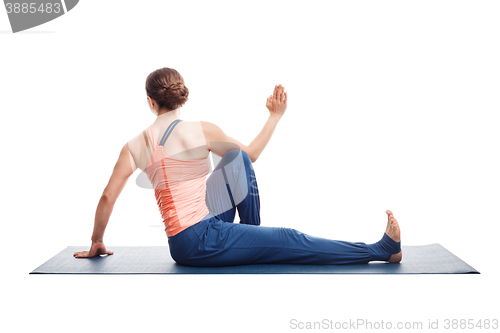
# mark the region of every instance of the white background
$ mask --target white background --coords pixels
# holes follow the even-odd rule
[[[0,9],[0,90],[2,174],[1,195],[1,275],[2,331],[17,332],[49,328],[53,332],[200,332],[217,330],[221,332],[290,332],[290,319],[305,321],[335,320],[418,321],[457,319],[498,319],[498,263],[499,143],[500,3],[489,1],[107,1],[81,1],[74,9],[58,19],[18,34],[12,34],[6,12]],[[291,227],[315,236],[370,243],[381,239],[386,223],[385,209],[391,209],[402,227],[402,245],[440,244],[482,273],[478,275],[38,275],[27,274],[69,245],[89,249],[96,207],[123,145],[155,120],[146,103],[145,80],[149,73],[161,67],[173,67],[182,74],[191,93],[180,117],[186,120],[205,120],[218,124],[227,134],[248,145],[259,132],[269,115],[264,103],[276,84],[283,84],[289,95],[289,106],[266,149],[254,165],[261,194],[262,225]],[[125,245],[167,245],[153,191],[136,186],[137,170],[116,202],[104,239],[108,248]]]

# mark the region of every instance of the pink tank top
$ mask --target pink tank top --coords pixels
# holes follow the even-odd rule
[[[153,153],[146,167],[145,172],[153,187],[158,206],[165,226],[165,231],[168,237],[173,236],[187,228],[201,221],[209,212],[208,208],[205,201],[206,191],[206,176],[210,171],[210,165],[209,158],[198,160],[187,160],[174,158],[169,156],[164,153],[162,145],[156,144],[153,134],[151,125],[148,129],[149,136],[153,146]]]

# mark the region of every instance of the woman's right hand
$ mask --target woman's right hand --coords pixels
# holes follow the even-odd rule
[[[276,86],[272,95],[268,97],[266,102],[266,106],[270,112],[271,116],[275,116],[280,118],[285,112],[287,105],[287,94],[284,89],[281,85]]]

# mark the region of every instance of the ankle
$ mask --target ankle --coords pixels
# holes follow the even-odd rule
[[[401,252],[401,242],[396,242],[385,233],[382,238],[382,239],[375,243],[368,245],[368,249],[370,254],[370,261],[388,261],[392,255]]]

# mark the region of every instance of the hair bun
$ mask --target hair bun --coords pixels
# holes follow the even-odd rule
[[[162,68],[150,74],[146,81],[146,91],[149,96],[158,103],[159,107],[169,110],[174,110],[185,104],[188,99],[189,91],[185,85],[182,77],[178,72],[173,69],[167,68]]]
[[[167,86],[164,86],[164,90],[167,91],[179,90],[183,88],[185,88],[184,83],[180,81],[178,81],[176,82],[171,84]]]
[[[178,81],[167,86],[164,86],[164,93],[166,98],[169,99],[179,99],[183,97],[187,97],[188,91],[183,82]]]

